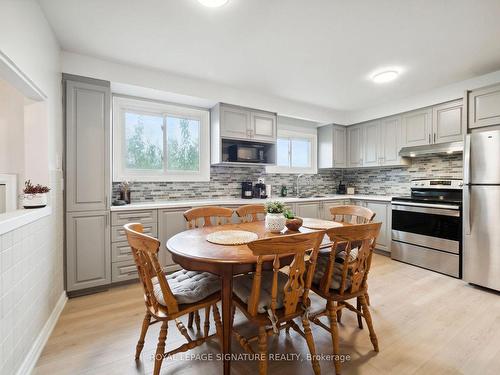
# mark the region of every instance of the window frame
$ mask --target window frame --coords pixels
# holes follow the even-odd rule
[[[114,182],[126,180],[148,182],[191,182],[210,181],[210,110],[137,98],[132,98],[113,95],[112,128],[112,144],[113,152],[112,165]],[[159,116],[163,118],[163,170],[134,169],[126,168],[126,161],[124,153],[126,149],[125,128],[125,115],[126,111],[148,115]],[[200,125],[199,134],[199,171],[184,171],[168,170],[167,151],[167,116],[185,118],[199,121]]]
[[[298,130],[285,130],[278,130],[277,139],[289,139],[289,145],[291,145],[291,139],[297,139],[306,140],[310,141],[311,146],[310,149],[310,156],[311,166],[307,168],[297,167],[289,166],[291,167],[279,166],[280,165],[266,167],[266,172],[269,173],[296,174],[317,174],[318,171],[317,166],[317,134],[310,133],[310,129],[308,129],[308,132],[302,132]],[[291,164],[291,150],[289,150],[289,161]],[[278,152],[278,146],[276,141],[276,152]]]

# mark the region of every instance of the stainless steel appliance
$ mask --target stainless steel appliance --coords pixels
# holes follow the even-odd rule
[[[234,144],[228,147],[228,152],[229,162],[237,162],[260,163],[265,163],[265,149],[263,145],[257,144],[249,144],[237,143],[239,144]]]
[[[464,160],[464,250],[464,278],[467,282],[497,290],[500,290],[500,145],[500,127],[494,127],[486,130],[476,129],[466,136]]]
[[[424,179],[411,181],[411,196],[392,198],[392,237],[391,258],[459,278],[461,277],[462,227],[462,180],[446,179],[439,180]]]

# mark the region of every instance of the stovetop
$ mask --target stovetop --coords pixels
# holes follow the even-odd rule
[[[463,181],[456,179],[442,179],[438,180],[426,179],[411,180],[411,195],[398,197],[394,197],[392,201],[399,201],[419,203],[440,204],[456,204],[461,205],[462,201],[462,193]]]

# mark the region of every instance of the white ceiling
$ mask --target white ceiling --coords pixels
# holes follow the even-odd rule
[[[39,0],[64,50],[130,64],[164,70],[179,75],[207,80],[242,89],[338,110],[352,111],[375,106],[421,93],[435,88],[500,69],[500,0],[355,0],[230,0],[226,6],[217,9],[205,8],[195,0]],[[404,72],[398,80],[384,85],[375,85],[367,78],[378,68],[400,66]]]

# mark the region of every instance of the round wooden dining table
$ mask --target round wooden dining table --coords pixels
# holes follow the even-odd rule
[[[210,226],[183,231],[175,235],[168,240],[166,246],[172,257],[173,261],[188,270],[207,272],[217,275],[221,278],[222,321],[223,325],[222,340],[222,347],[224,375],[229,375],[231,362],[232,300],[232,280],[235,275],[247,273],[254,270],[257,259],[246,245],[221,245],[213,243],[207,241],[207,235],[213,232],[225,230],[242,230],[256,233],[259,239],[278,236],[284,236],[298,232],[285,231],[277,234],[266,232],[263,220],[254,222],[216,226]],[[321,247],[332,246],[326,235]],[[303,233],[315,231],[301,226],[299,231]],[[331,222],[333,226],[341,226],[344,224]],[[271,255],[269,262],[273,261]]]

